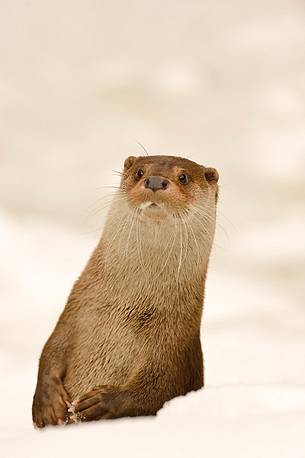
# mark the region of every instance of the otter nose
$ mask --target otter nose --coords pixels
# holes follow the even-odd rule
[[[144,184],[145,188],[151,189],[151,190],[155,192],[159,190],[164,190],[168,187],[169,183],[169,181],[168,180],[163,178],[164,177],[156,176],[152,176],[145,179]]]

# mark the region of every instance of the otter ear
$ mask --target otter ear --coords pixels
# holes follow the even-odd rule
[[[124,170],[128,170],[133,164],[136,159],[136,157],[134,156],[130,156],[125,160],[124,165]]]
[[[204,169],[204,173],[206,180],[210,183],[217,183],[219,178],[219,175],[216,169],[211,167],[208,167]]]

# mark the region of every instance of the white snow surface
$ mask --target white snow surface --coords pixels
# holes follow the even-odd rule
[[[178,2],[173,0],[134,1],[36,0],[18,2],[0,0],[0,441],[0,456],[5,458],[150,457],[231,458],[305,458],[305,306],[304,283],[305,224],[304,220],[305,118],[304,2],[293,0],[231,0]],[[31,404],[35,387],[39,354],[63,307],[72,285],[83,268],[101,233],[106,209],[114,190],[103,186],[118,186],[119,179],[111,170],[121,170],[125,156],[144,154],[137,141],[145,145],[150,154],[179,154],[219,170],[220,180],[217,232],[208,274],[202,332],[206,381],[205,389],[168,402],[156,417],[114,420],[34,431],[31,419]]]

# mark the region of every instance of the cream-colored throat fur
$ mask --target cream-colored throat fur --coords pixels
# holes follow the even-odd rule
[[[126,200],[118,196],[114,200],[108,216],[102,238],[105,268],[114,273],[119,270],[121,279],[123,274],[123,278],[141,283],[144,281],[152,283],[163,278],[174,283],[186,280],[188,276],[199,274],[206,268],[210,253],[215,229],[215,214],[211,213],[211,202],[206,202],[207,210],[202,206],[191,207],[189,213],[183,212],[179,217],[169,213],[164,219],[156,219],[143,215],[143,209],[132,209]],[[201,215],[197,209],[201,207]]]

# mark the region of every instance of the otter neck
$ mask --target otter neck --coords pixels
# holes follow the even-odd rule
[[[203,285],[215,230],[215,223],[211,218],[202,225],[190,214],[188,218],[181,219],[170,215],[162,220],[155,221],[148,217],[142,217],[139,211],[131,209],[127,203],[116,197],[109,212],[99,249],[105,269],[105,274],[112,282],[116,277],[122,288],[127,285],[134,285],[135,289],[142,288],[145,284],[145,291],[150,291],[156,292],[163,284],[168,289],[176,289],[178,284],[199,284],[203,291]]]

